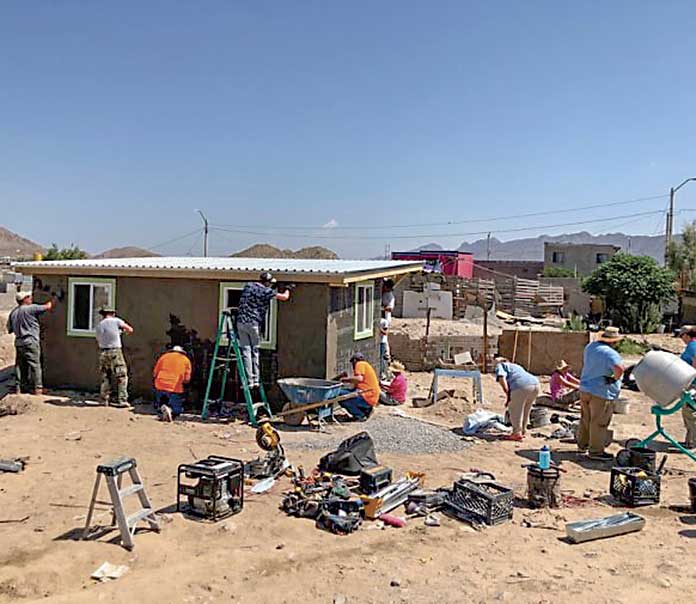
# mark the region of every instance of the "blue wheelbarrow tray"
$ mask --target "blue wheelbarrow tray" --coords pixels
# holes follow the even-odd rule
[[[306,412],[318,415],[320,420],[324,417],[332,417],[332,405],[322,406],[318,403],[335,399],[340,396],[345,385],[341,382],[312,378],[285,378],[277,380],[278,385],[289,400],[289,404],[283,408],[283,412],[291,411],[293,407],[300,407],[312,404],[318,404],[315,409],[306,410]],[[290,425],[300,425],[305,417],[305,411],[298,411],[297,414],[286,415],[283,420]]]

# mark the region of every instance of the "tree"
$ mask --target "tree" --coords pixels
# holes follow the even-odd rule
[[[608,316],[614,325],[620,327],[623,331],[633,333],[649,333],[655,330],[662,316],[661,307],[664,303],[674,298],[674,274],[668,269],[660,267],[653,258],[645,256],[636,256],[620,253],[601,265],[583,281],[582,287],[585,292],[603,298]]]
[[[672,240],[668,249],[667,260],[668,267],[679,277],[680,288],[696,289],[696,220],[692,222],[684,226],[681,237],[681,241]]]
[[[58,260],[65,260],[84,259],[88,257],[88,254],[73,243],[70,247],[59,249],[56,243],[52,243],[51,247],[49,248],[44,256],[44,259],[49,261]]]
[[[546,267],[543,272],[543,276],[547,278],[573,278],[576,276],[574,270],[568,268],[560,267]]]

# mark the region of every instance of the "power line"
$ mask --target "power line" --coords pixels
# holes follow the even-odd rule
[[[144,248],[151,251],[164,246],[180,241],[203,231],[200,228],[188,233],[174,238],[161,243],[150,246]]]
[[[387,235],[377,236],[355,235],[347,236],[336,235],[332,236],[324,235],[313,235],[289,233],[276,233],[265,231],[258,231],[242,229],[231,229],[212,226],[210,230],[233,233],[261,236],[273,236],[296,237],[310,239],[341,240],[373,240],[416,239],[459,237],[486,235],[490,232],[495,234],[520,232],[555,228],[614,221],[629,218],[636,218],[664,213],[663,209],[635,214],[631,214],[581,221],[511,228],[504,229],[457,233],[432,233],[412,235]]]
[[[212,227],[227,227],[243,229],[288,230],[318,230],[322,231],[351,230],[367,230],[400,229],[423,227],[430,227],[485,223],[490,222],[542,216],[548,215],[549,211],[539,211],[530,213],[464,220],[430,223],[391,225],[338,225],[334,227],[303,225],[248,225],[226,224],[213,224]],[[561,209],[565,213],[578,212],[588,210],[632,204],[669,197],[667,194],[656,195],[613,202],[596,203],[591,205]]]

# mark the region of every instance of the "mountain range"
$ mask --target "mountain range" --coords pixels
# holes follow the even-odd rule
[[[543,235],[533,238],[525,238],[506,241],[501,241],[493,237],[490,241],[490,260],[544,260],[544,242],[582,244],[610,244],[618,246],[624,251],[636,255],[645,255],[655,258],[659,263],[664,261],[664,236],[627,235],[623,233],[611,233],[595,235],[582,231],[555,236]],[[470,252],[478,259],[487,259],[488,242],[485,238],[472,242],[464,242],[458,247],[459,251]],[[442,246],[434,242],[417,248],[419,250],[444,250]]]

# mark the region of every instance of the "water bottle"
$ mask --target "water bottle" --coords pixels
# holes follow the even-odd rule
[[[551,453],[549,447],[545,444],[540,450],[538,456],[538,467],[542,470],[547,470],[550,468],[551,460]]]

